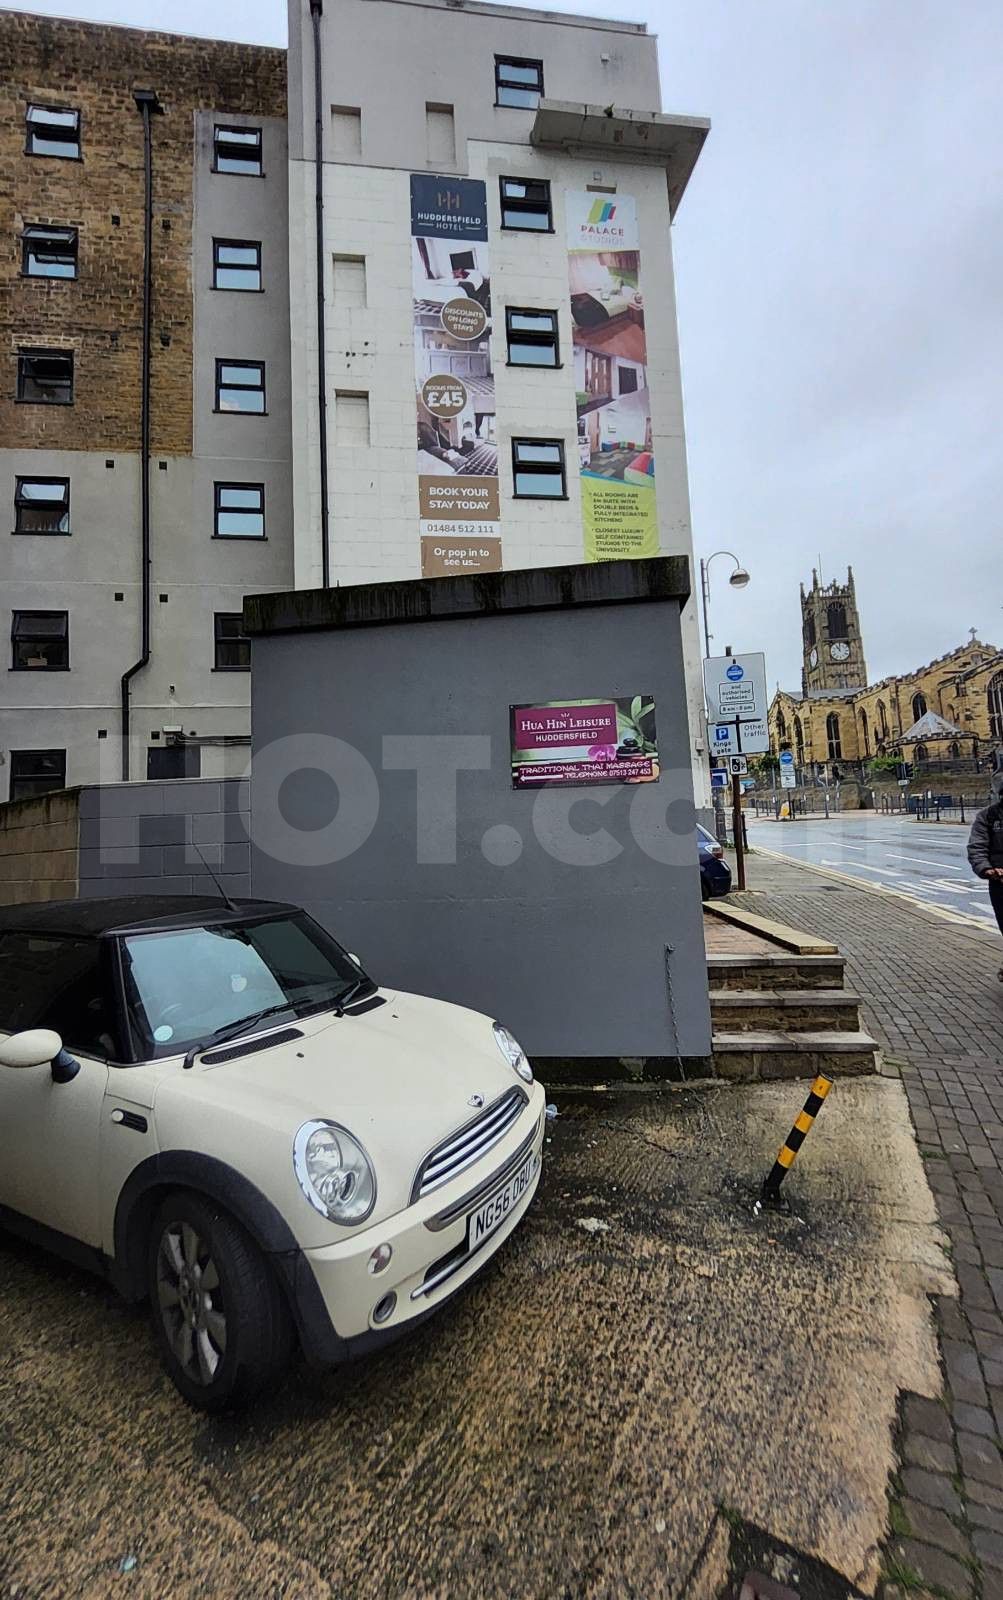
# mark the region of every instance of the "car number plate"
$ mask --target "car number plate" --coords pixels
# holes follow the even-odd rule
[[[534,1155],[529,1157],[509,1181],[476,1211],[470,1214],[468,1233],[468,1249],[473,1249],[485,1239],[502,1224],[513,1208],[524,1195],[529,1187],[538,1165],[538,1158]]]

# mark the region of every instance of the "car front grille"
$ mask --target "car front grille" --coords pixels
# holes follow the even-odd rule
[[[522,1088],[513,1087],[466,1125],[436,1147],[424,1160],[417,1174],[412,1190],[411,1203],[426,1196],[454,1178],[479,1160],[505,1136],[528,1103],[528,1097]]]

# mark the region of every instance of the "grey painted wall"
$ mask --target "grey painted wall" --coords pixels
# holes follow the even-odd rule
[[[471,1005],[505,1020],[536,1057],[707,1056],[711,1047],[678,603],[663,601],[259,636],[253,639],[252,893],[301,902],[361,958],[379,982]],[[640,692],[655,696],[662,775],[659,784],[528,793],[512,791],[509,756],[509,704]],[[415,752],[428,754],[421,737],[487,737],[489,767],[460,773],[456,787],[456,860],[450,861],[449,784],[431,800],[421,833],[424,853],[448,857],[420,861],[416,773],[385,768],[383,737],[417,737]],[[335,864],[314,861],[338,806],[342,819],[363,790],[358,778],[340,796],[323,769],[336,750],[323,739],[340,739],[365,759],[378,782],[378,819],[362,846]],[[602,850],[605,830],[621,847],[613,860],[589,866],[555,858],[534,831],[534,810],[538,831],[558,840],[561,852]],[[646,838],[667,861],[654,860],[635,839],[630,820],[633,806],[660,808],[661,821],[647,820]],[[569,804],[577,841],[545,814]],[[493,864],[512,838],[515,829],[524,843],[510,865]],[[274,742],[306,734],[300,749]],[[673,1006],[666,977],[667,946]],[[278,820],[268,815],[276,795]]]
[[[230,894],[243,897],[249,893],[248,790],[247,780],[227,779],[136,783],[83,788],[79,798],[79,898],[91,898],[143,893],[158,894],[213,893],[213,881],[190,844],[193,839]]]

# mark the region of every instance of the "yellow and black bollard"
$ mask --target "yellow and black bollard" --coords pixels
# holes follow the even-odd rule
[[[779,1198],[781,1185],[833,1085],[834,1081],[820,1074],[815,1080],[802,1110],[799,1114],[771,1170],[764,1181],[761,1194],[761,1202],[776,1202]]]

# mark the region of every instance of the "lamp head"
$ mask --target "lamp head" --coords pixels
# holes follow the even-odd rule
[[[747,570],[740,566],[737,566],[730,576],[729,582],[732,587],[739,589],[746,587],[750,581],[750,576]]]

